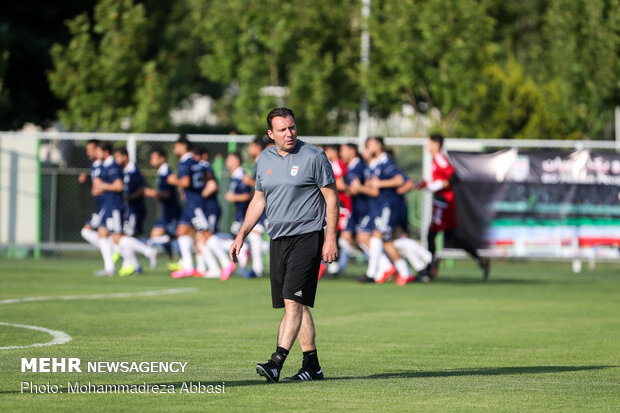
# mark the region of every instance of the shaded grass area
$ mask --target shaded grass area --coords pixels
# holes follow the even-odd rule
[[[24,302],[0,305],[0,322],[34,325],[65,332],[74,339],[65,345],[0,351],[0,403],[3,411],[45,410],[68,411],[83,409],[95,411],[147,410],[151,411],[192,410],[258,411],[388,410],[393,411],[432,410],[618,410],[620,401],[620,264],[599,264],[595,270],[573,275],[567,263],[494,262],[490,281],[484,283],[474,263],[458,260],[452,268],[443,268],[438,280],[430,284],[393,285],[358,285],[351,279],[364,271],[354,264],[345,276],[320,281],[315,311],[319,357],[327,378],[324,382],[265,384],[255,373],[254,364],[265,361],[273,350],[281,311],[270,309],[269,280],[232,278],[227,282],[197,279],[172,280],[162,267],[145,275],[125,278],[95,278],[90,274],[100,265],[96,259],[63,258],[34,261],[0,260],[0,299],[42,296],[86,295],[191,288],[198,290],[173,295]],[[79,357],[84,365],[90,361],[187,361],[184,373],[20,373],[21,357]],[[120,384],[160,384],[173,387],[175,394],[22,394],[21,381],[63,385],[66,391],[67,383]],[[0,346],[25,345],[50,340],[44,333],[0,325]],[[187,383],[226,384],[224,394],[181,393]],[[298,371],[302,353],[296,344],[284,367],[284,376]]]

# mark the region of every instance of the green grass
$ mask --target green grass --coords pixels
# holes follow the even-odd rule
[[[322,382],[265,384],[254,371],[255,362],[264,362],[275,348],[275,337],[282,310],[271,310],[268,280],[172,280],[162,268],[142,276],[119,278],[95,278],[90,274],[101,265],[96,259],[47,259],[36,261],[0,260],[0,299],[41,296],[85,295],[197,287],[195,292],[147,297],[57,300],[0,304],[0,322],[33,325],[66,332],[74,339],[62,345],[0,351],[0,411],[12,411],[285,411],[407,411],[530,410],[617,411],[620,407],[620,264],[599,264],[595,270],[572,275],[569,263],[494,262],[490,281],[484,284],[473,262],[457,261],[453,268],[443,269],[439,281],[424,285],[358,285],[349,277],[320,281],[315,312],[319,357],[328,380]],[[184,374],[20,373],[21,357],[79,357],[84,365],[89,361],[181,361],[189,363]],[[103,384],[170,384],[176,386],[176,394],[21,394],[21,381],[57,384],[72,382]],[[25,345],[51,340],[45,333],[0,325],[0,346]],[[225,383],[225,394],[179,394],[182,382]],[[296,372],[302,360],[297,344],[285,364],[284,375]]]

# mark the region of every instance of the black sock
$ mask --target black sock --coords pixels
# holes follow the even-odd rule
[[[277,347],[276,352],[272,354],[271,359],[275,363],[281,368],[289,353],[290,352],[286,349],[281,347]]]
[[[320,368],[317,351],[315,348],[315,350],[307,351],[308,352],[303,352],[303,359],[302,366],[304,369],[307,368],[316,371],[320,370]]]

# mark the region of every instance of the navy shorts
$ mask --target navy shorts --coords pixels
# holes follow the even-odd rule
[[[123,233],[128,236],[137,236],[142,234],[145,215],[144,211],[128,210],[125,216],[123,227]]]
[[[217,233],[217,225],[219,218],[219,210],[209,209],[205,208],[203,204],[186,204],[186,205],[179,219],[179,224],[193,227],[198,231],[208,231],[212,233]]]
[[[123,231],[123,208],[120,207],[108,206],[103,207],[102,223],[101,225],[108,229],[109,232],[115,234],[121,234]]]
[[[99,207],[91,216],[87,221],[86,223],[91,229],[96,230],[102,225],[103,220],[103,216],[105,212],[105,210],[101,207]]]
[[[390,205],[386,204],[379,210],[379,214],[375,217],[374,222],[375,229],[379,231],[382,234],[385,241],[392,239],[393,233],[398,224],[402,222],[403,218],[403,212],[401,207],[397,204]]]
[[[158,217],[158,218],[152,228],[163,228],[167,234],[171,235],[175,235],[178,222],[178,214],[174,215],[175,214],[167,214],[165,213]]]

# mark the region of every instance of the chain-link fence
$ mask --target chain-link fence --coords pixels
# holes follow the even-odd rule
[[[162,149],[167,152],[169,162],[175,171],[178,160],[173,154],[173,142],[178,138],[177,134],[27,133],[0,133],[0,246],[5,255],[25,256],[32,252],[90,249],[80,236],[80,230],[96,207],[90,192],[90,182],[78,183],[78,175],[90,172],[90,163],[86,156],[85,146],[88,139],[110,140],[115,148],[125,146],[144,176],[148,186],[154,187],[156,172],[149,164],[149,155],[153,149]],[[251,173],[254,165],[247,152],[247,144],[255,138],[250,135],[188,135],[189,139],[197,145],[206,147],[220,187],[219,195],[222,212],[219,231],[229,232],[233,207],[223,199],[230,182],[230,173],[225,169],[224,158],[229,151],[240,151],[243,155],[245,171]],[[445,147],[449,151],[486,152],[503,148],[519,148],[523,150],[549,150],[566,151],[585,148],[616,154],[617,149],[615,142],[579,141],[534,141],[447,139]],[[386,144],[393,152],[395,161],[414,182],[431,175],[431,156],[424,150],[425,138],[386,138]],[[432,198],[426,191],[412,191],[407,194],[409,209],[410,234],[424,243],[431,216]],[[358,143],[357,137],[301,137],[301,139],[316,145],[331,144]],[[146,197],[147,213],[144,227],[147,232],[159,214],[157,202]],[[620,214],[611,208],[605,219],[620,220]],[[488,254],[507,255],[496,248]],[[620,186],[616,184],[608,187],[617,192]]]

